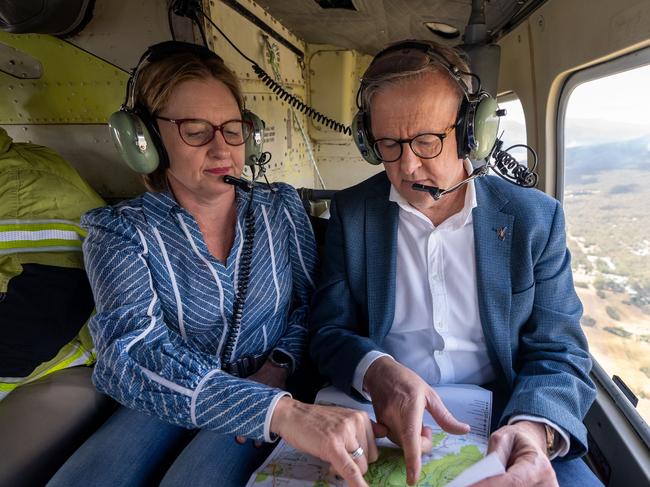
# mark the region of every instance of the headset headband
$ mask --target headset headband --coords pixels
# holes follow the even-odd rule
[[[401,73],[419,70],[430,64],[432,60],[436,60],[457,84],[467,99],[480,95],[482,91],[479,78],[471,72],[462,70],[451,62],[431,45],[425,42],[413,40],[408,40],[396,43],[385,48],[377,54],[361,78],[360,93],[371,81],[391,73]],[[475,90],[464,81],[463,76],[468,76],[477,81],[477,89]]]
[[[463,95],[458,111],[456,122],[456,138],[459,158],[483,159],[488,156],[495,142],[498,129],[497,103],[488,93],[483,90],[478,76],[455,65],[432,44],[425,41],[407,40],[390,45],[377,54],[363,75],[357,95],[357,106],[359,111],[353,120],[353,138],[364,159],[371,164],[381,164],[381,160],[375,151],[370,119],[370,107],[366,106],[363,93],[373,81],[380,81],[390,74],[416,72],[435,62],[443,68],[455,82]],[[466,77],[471,77],[476,83],[466,83]]]
[[[206,47],[201,45],[179,41],[165,41],[148,47],[146,51],[142,54],[127,83],[127,96],[123,106],[134,109],[135,91],[140,72],[144,65],[156,62],[170,56],[178,54],[192,54],[203,60],[208,59],[216,59],[223,63],[223,59],[213,51]]]
[[[125,100],[119,111],[112,114],[109,120],[110,133],[118,151],[127,165],[136,172],[143,174],[149,174],[156,170],[160,164],[167,165],[169,161],[155,118],[144,105],[135,103],[136,90],[142,70],[149,63],[154,63],[178,54],[191,54],[202,60],[214,59],[222,63],[222,58],[206,47],[199,45],[177,41],[166,41],[151,46],[144,52],[130,76],[126,88]],[[258,116],[240,106],[243,119],[249,121],[253,127],[253,132],[246,142],[245,149],[245,163],[250,166],[256,163],[262,155],[263,145],[264,122]]]

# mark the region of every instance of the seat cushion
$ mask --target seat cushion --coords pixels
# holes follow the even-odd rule
[[[115,407],[114,401],[96,391],[91,381],[92,368],[81,366],[55,372],[39,380],[19,387],[0,402],[0,450],[2,457],[0,464],[0,485],[23,486],[43,485],[96,428],[106,420]]]
[[[9,280],[7,292],[0,302],[0,314],[2,321],[0,328],[0,377],[27,377],[42,363],[52,360],[61,348],[76,336],[92,312],[94,305],[92,293],[85,271],[81,269],[74,269],[36,264],[23,264],[21,274]]]

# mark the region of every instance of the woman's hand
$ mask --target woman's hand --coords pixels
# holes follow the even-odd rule
[[[347,481],[350,487],[368,487],[362,475],[368,470],[368,464],[377,460],[378,452],[375,442],[375,437],[386,436],[385,427],[372,423],[365,412],[332,406],[310,405],[285,397],[278,402],[271,421],[271,431],[280,436],[293,447],[317,457],[331,464],[333,470]],[[361,448],[364,454],[353,459],[351,454]]]
[[[278,389],[286,390],[286,382],[290,371],[286,368],[275,366],[268,359],[257,372],[246,378]],[[242,436],[238,436],[234,439],[240,444],[244,444],[246,442],[246,438]],[[263,443],[255,440],[254,444],[258,449]]]

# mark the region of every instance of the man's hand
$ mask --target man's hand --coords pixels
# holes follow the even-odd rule
[[[362,475],[368,470],[368,464],[377,460],[378,452],[375,441],[375,436],[386,436],[385,428],[372,423],[365,412],[337,407],[305,404],[285,396],[278,401],[271,420],[271,431],[283,437],[285,441],[297,449],[315,456],[331,464],[332,469],[346,481],[350,487],[368,487]],[[364,453],[354,460],[351,456],[360,446]]]
[[[364,389],[370,394],[378,423],[388,428],[388,437],[403,448],[407,470],[407,482],[411,485],[415,484],[420,476],[422,452],[431,451],[431,429],[422,426],[423,416],[425,408],[443,430],[455,434],[466,434],[469,430],[469,426],[456,420],[446,408],[434,390],[414,372],[388,357],[381,357],[371,364],[364,377]]]
[[[286,387],[286,382],[289,374],[289,370],[285,368],[274,366],[268,359],[257,372],[246,378],[266,385],[284,390]],[[242,436],[238,436],[234,439],[240,444],[244,444],[246,442],[246,438]],[[260,442],[255,440],[254,445],[259,448],[263,444]]]
[[[474,487],[531,486],[557,487],[558,483],[552,466],[546,454],[546,438],[543,424],[529,421],[523,421],[503,427],[493,433],[490,438],[487,453],[496,452],[502,462],[506,467],[506,473],[486,479],[474,485]]]

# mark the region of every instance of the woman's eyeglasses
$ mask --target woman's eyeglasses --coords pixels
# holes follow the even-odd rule
[[[253,126],[251,122],[243,120],[230,120],[218,125],[214,125],[205,120],[197,119],[172,119],[160,116],[155,116],[155,118],[173,123],[177,126],[180,137],[187,145],[194,147],[199,147],[210,143],[214,138],[218,130],[221,134],[228,145],[237,146],[244,144],[252,132]]]

